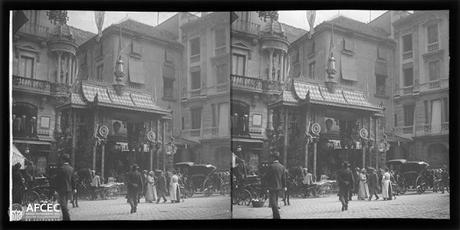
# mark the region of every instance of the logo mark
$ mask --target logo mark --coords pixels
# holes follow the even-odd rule
[[[9,213],[11,221],[20,221],[22,218],[24,214],[23,208],[20,204],[14,203],[16,204],[12,204],[12,207],[10,207]]]

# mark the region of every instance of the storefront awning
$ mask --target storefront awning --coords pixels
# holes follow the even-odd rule
[[[17,139],[13,139],[13,143],[23,144],[38,145],[50,145],[52,144],[48,141],[40,140],[25,140]]]
[[[97,95],[97,105],[102,106],[129,110],[155,113],[165,115],[164,118],[170,118],[171,114],[171,110],[163,108],[155,104],[150,95],[142,93],[136,92],[131,92],[127,90],[125,92],[122,96],[117,95],[114,89],[113,89],[108,86],[103,86],[95,85],[87,83],[82,83],[82,94],[84,101],[94,103]]]
[[[370,111],[378,113],[383,113],[383,108],[373,104],[368,101],[364,92],[356,90],[337,88],[333,93],[328,91],[328,89],[323,85],[315,83],[310,83],[304,82],[294,81],[290,91],[284,91],[282,100],[293,103],[295,99],[297,103],[300,103],[306,99],[307,93],[309,96],[309,103],[314,104],[332,106],[356,109]]]
[[[412,137],[410,135],[406,134],[387,133],[386,133],[387,135],[387,141],[390,142],[395,142],[408,143],[413,141]]]
[[[175,137],[174,140],[174,144],[178,145],[182,145],[184,146],[188,145],[192,146],[195,145],[199,145],[200,143],[196,141],[190,140],[185,138],[179,137]]]

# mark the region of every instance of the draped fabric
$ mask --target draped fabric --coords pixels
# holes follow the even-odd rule
[[[341,58],[341,69],[342,79],[347,80],[353,81],[357,81],[357,75],[355,59],[353,57],[345,55],[342,55]]]
[[[133,59],[135,58],[130,58],[129,61],[129,78],[130,82],[141,84],[144,84],[145,80],[144,73],[143,62],[139,60]]]
[[[308,23],[309,23],[310,30],[309,33],[310,39],[311,37],[314,32],[314,24],[316,16],[316,11],[307,11],[306,14]]]
[[[95,11],[95,20],[98,31],[98,36],[97,40],[99,41],[99,40],[102,36],[102,29],[104,21],[104,16],[105,12],[103,11]]]

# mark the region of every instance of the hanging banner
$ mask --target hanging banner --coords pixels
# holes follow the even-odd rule
[[[96,38],[98,42],[102,36],[102,29],[104,21],[104,16],[105,12],[103,11],[95,11],[95,20],[98,31],[98,37]]]
[[[307,11],[306,14],[307,20],[309,24],[310,28],[309,33],[309,38],[310,40],[314,32],[314,24],[316,16],[316,11]]]

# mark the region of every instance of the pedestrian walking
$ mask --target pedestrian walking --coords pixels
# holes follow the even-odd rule
[[[371,169],[370,172],[368,180],[369,184],[369,201],[371,200],[373,196],[375,196],[377,201],[379,198],[378,194],[377,196],[379,190],[379,186],[378,181],[379,181],[378,176],[375,169]]]
[[[359,176],[359,188],[358,199],[361,200],[367,199],[369,196],[369,191],[368,187],[367,180],[366,170],[363,168],[360,173]]]
[[[159,177],[158,175],[157,184],[157,188],[156,186],[158,198],[157,200],[157,204],[159,203],[161,198],[163,198],[164,201],[162,202],[164,203],[167,201],[166,196],[167,192],[168,194],[167,187],[167,183],[166,178],[163,171],[161,171]]]
[[[92,178],[91,181],[90,185],[91,189],[91,198],[92,200],[96,200],[97,198],[97,192],[101,184],[101,181],[99,175],[96,174],[95,170],[92,170],[91,173]]]
[[[387,168],[385,168],[383,173],[382,180],[382,196],[384,200],[390,200],[391,198],[391,176]]]
[[[154,187],[155,180],[154,179],[153,172],[150,172],[149,175],[147,175],[145,190],[145,195],[144,195],[146,203],[151,203],[156,200],[155,198],[156,194],[156,190],[154,194],[154,190],[155,185]]]
[[[316,196],[316,191],[314,188],[315,186],[312,173],[311,172],[311,171],[306,168],[304,168],[304,175],[303,182],[304,186],[306,186],[305,192],[305,196],[309,196],[311,195]]]
[[[74,181],[75,179],[73,176],[74,168],[69,164],[70,158],[69,154],[64,154],[61,158],[62,165],[57,171],[54,183],[58,197],[58,202],[60,206],[62,213],[63,221],[70,221],[70,216],[69,211],[67,205],[68,201],[70,200],[72,195],[72,191],[75,189],[74,185],[75,185]]]
[[[169,192],[170,190],[170,195],[171,203],[179,203],[180,201],[180,194],[179,183],[179,179],[176,173],[173,170],[170,182],[170,187]]]
[[[272,162],[267,171],[264,177],[267,187],[269,191],[269,202],[272,209],[274,219],[280,219],[280,215],[278,205],[278,200],[279,192],[283,190],[283,188],[285,192],[287,189],[286,179],[285,168],[279,161],[279,152],[274,152],[271,156]]]
[[[343,162],[342,165],[342,169],[337,172],[337,183],[339,188],[338,195],[342,205],[342,211],[348,210],[348,200],[350,192],[350,191],[353,187],[354,182],[351,170],[349,165],[347,162]]]
[[[355,195],[359,196],[358,195],[359,193],[360,169],[359,167],[356,167],[354,171],[352,172],[353,182],[351,190],[350,188],[349,201],[352,200],[352,196]]]
[[[80,179],[77,171],[74,171],[73,176],[73,188],[71,200],[72,205],[73,209],[75,207],[79,207],[78,204],[78,190],[77,186]]]
[[[20,163],[16,163],[13,167],[12,172],[13,186],[12,191],[13,199],[13,203],[22,204],[22,199],[25,189],[25,180],[20,171],[21,165]]]
[[[131,208],[131,209],[130,213],[134,213],[138,211],[137,210],[138,200],[139,194],[142,190],[142,176],[139,171],[139,167],[135,164],[131,167],[132,170],[128,173],[127,178],[127,187],[128,203],[130,204]]]

